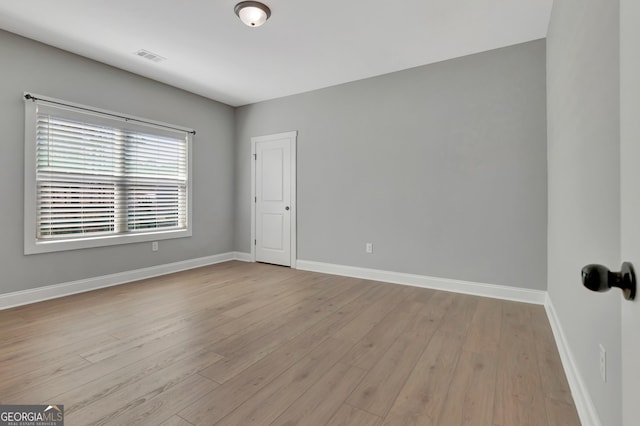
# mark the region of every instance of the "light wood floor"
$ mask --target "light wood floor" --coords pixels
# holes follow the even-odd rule
[[[300,271],[268,265],[230,262],[0,312],[0,403],[64,403],[66,425],[110,424],[117,425],[375,425],[579,425],[578,418],[544,309],[538,306]]]

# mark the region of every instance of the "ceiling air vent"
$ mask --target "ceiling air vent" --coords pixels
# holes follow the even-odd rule
[[[143,49],[140,50],[134,53],[136,55],[141,57],[152,61],[158,63],[163,61],[167,59],[166,58]]]

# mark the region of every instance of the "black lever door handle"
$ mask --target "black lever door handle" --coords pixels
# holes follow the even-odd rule
[[[617,287],[621,289],[626,300],[634,300],[636,292],[636,281],[634,269],[630,262],[624,262],[621,267],[621,272],[612,272],[606,267],[602,265],[594,264],[587,265],[582,268],[582,282],[585,287],[596,292],[604,292],[613,287]]]

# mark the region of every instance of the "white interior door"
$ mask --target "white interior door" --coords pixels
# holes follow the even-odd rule
[[[640,24],[640,2],[636,0],[620,0],[620,21],[621,28],[620,39],[621,73],[620,77],[621,109],[621,221],[622,260],[631,262],[635,267],[636,277],[640,276]],[[636,301],[623,300],[621,304],[622,341],[623,423],[626,426],[638,425],[640,417],[638,410],[640,406],[640,320],[640,295],[636,294]]]
[[[255,261],[263,262],[286,266],[294,266],[295,230],[295,146],[296,132],[291,132],[274,135],[252,138],[252,151],[254,159],[254,225],[253,229],[254,257]]]

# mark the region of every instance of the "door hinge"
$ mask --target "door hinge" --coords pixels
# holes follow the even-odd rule
[[[257,196],[254,197],[254,202],[257,203]]]
[[[254,160],[257,160],[257,153],[255,153],[254,155],[253,153]]]
[[[254,245],[257,245],[257,240],[254,239]]]

